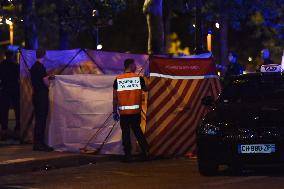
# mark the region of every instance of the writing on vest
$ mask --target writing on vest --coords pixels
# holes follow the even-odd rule
[[[117,91],[135,90],[141,89],[141,88],[140,78],[138,77],[129,77],[131,78],[127,78],[117,79],[117,84],[118,86]]]

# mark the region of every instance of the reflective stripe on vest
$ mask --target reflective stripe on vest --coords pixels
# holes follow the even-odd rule
[[[120,91],[127,91],[141,89],[141,87],[140,78],[138,77],[131,77],[129,78],[125,78],[117,79],[117,83],[118,87],[117,89],[118,93]]]
[[[121,110],[133,110],[138,109],[141,107],[138,105],[135,105],[131,106],[119,106],[118,109]]]

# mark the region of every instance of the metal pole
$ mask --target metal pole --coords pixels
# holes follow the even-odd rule
[[[96,26],[96,50],[99,44],[99,28],[100,27]]]

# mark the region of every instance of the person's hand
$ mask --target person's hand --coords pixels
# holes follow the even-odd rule
[[[55,79],[55,75],[50,75],[49,77],[48,75],[48,80],[54,80]]]
[[[113,112],[113,118],[115,121],[119,121],[120,119],[120,117],[118,113],[117,112]]]

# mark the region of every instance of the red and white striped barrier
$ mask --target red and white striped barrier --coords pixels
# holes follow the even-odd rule
[[[177,156],[184,155],[188,153],[195,153],[196,149],[196,137],[195,132],[203,116],[207,113],[208,109],[201,105],[201,99],[206,96],[214,96],[216,99],[221,90],[219,79],[215,72],[215,66],[212,59],[208,58],[196,59],[170,59],[158,57],[152,57],[150,60],[150,75],[148,103],[146,135],[147,139],[150,144],[150,153],[155,156]]]

